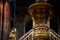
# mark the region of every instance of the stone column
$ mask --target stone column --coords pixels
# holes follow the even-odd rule
[[[6,1],[4,5],[4,18],[3,29],[3,40],[8,40],[9,36],[10,28],[10,7],[8,1]]]
[[[3,7],[3,5],[0,1],[0,40],[1,40],[2,36],[2,13],[3,9],[2,11]]]

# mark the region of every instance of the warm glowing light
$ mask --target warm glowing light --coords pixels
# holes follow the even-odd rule
[[[6,2],[4,6],[4,30],[7,31],[8,31],[9,26],[9,22],[10,10],[9,4],[6,0]]]

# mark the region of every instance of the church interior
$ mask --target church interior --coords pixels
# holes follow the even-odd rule
[[[52,39],[48,39],[49,38],[45,39],[45,38],[42,39],[43,38],[39,39],[39,38],[36,38],[37,39],[29,38],[29,37],[33,35],[31,35],[29,34],[30,30],[35,29],[33,26],[35,25],[33,25],[34,23],[31,22],[37,22],[37,21],[32,21],[32,20],[36,20],[36,19],[32,19],[36,17],[33,17],[34,16],[34,14],[32,14],[33,16],[31,16],[31,14],[29,13],[28,8],[29,6],[35,3],[36,0],[5,0],[3,1],[3,0],[0,0],[0,29],[1,31],[0,31],[0,40],[60,40],[60,36],[57,35],[60,35],[60,15],[59,14],[60,14],[60,1],[59,0],[47,0],[47,1],[46,0],[40,0],[40,1],[38,0],[37,1],[41,2],[40,1],[46,1],[48,4],[47,6],[50,4],[53,6],[53,12],[52,15],[51,15],[49,20],[50,20],[49,23],[50,24],[49,27],[51,29],[54,31],[53,33],[54,33],[54,35],[58,36],[58,37],[54,38],[55,36],[52,35]],[[37,18],[39,19],[36,15]],[[7,21],[5,22],[6,19]],[[1,9],[1,7],[3,8]],[[6,8],[5,10],[4,8]],[[48,10],[50,10],[47,8]],[[6,11],[5,13],[4,11]],[[7,17],[5,18],[5,16]],[[5,27],[4,25],[6,25]],[[5,30],[7,30],[6,32]],[[25,35],[27,35],[26,37]],[[28,35],[29,37],[27,37]],[[29,10],[32,11],[32,10]],[[6,15],[3,15],[6,14]],[[42,3],[43,4],[43,2]],[[1,4],[3,4],[1,5]],[[6,5],[6,7],[5,6]],[[39,15],[40,16],[40,14]],[[4,24],[4,23],[6,23]],[[38,3],[38,2],[37,2]],[[2,6],[3,5],[3,6]],[[34,7],[33,7],[34,8]],[[43,7],[42,7],[43,8]],[[3,10],[2,10],[3,9]],[[9,13],[9,14],[8,13]],[[38,24],[38,23],[37,23]],[[6,24],[7,24],[7,25]],[[39,25],[38,25],[39,26]],[[38,28],[37,28],[38,29]],[[39,30],[38,30],[39,31]],[[33,33],[33,32],[32,32]],[[28,34],[29,34],[29,35]],[[37,35],[37,34],[36,34]],[[29,35],[30,35],[30,36]],[[25,37],[25,38],[24,38]]]

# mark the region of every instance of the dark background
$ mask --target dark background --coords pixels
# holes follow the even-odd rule
[[[12,30],[13,27],[17,27],[15,25],[15,12],[16,8],[15,10],[16,4],[16,0],[9,0],[10,4],[10,14],[11,12],[10,17],[11,17],[10,21],[11,19],[10,24]]]
[[[15,19],[17,31],[17,38],[19,38],[24,34],[24,30],[25,28],[25,33],[31,29],[32,27],[32,21],[27,9],[28,6],[35,2],[35,0],[16,0],[16,6]],[[53,29],[57,34],[58,32],[58,28],[60,28],[60,24],[59,26],[60,22],[59,24],[60,20],[59,22],[60,18],[60,14],[59,16],[60,12],[60,1],[58,0],[48,0],[47,2],[53,5],[54,9],[53,17],[52,15],[51,18],[51,26],[50,24],[52,30]],[[26,21],[23,21],[26,19],[26,15],[28,17]],[[25,26],[24,24],[25,22]]]

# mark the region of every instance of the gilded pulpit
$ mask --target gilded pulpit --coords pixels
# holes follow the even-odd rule
[[[50,20],[51,16],[53,13],[53,9],[54,9],[52,5],[48,3],[47,4],[47,0],[36,0],[36,2],[32,4],[28,7],[28,11],[31,16],[32,20],[32,22],[33,26],[31,30],[21,37],[19,40],[60,40],[60,36],[54,31],[50,28]]]

